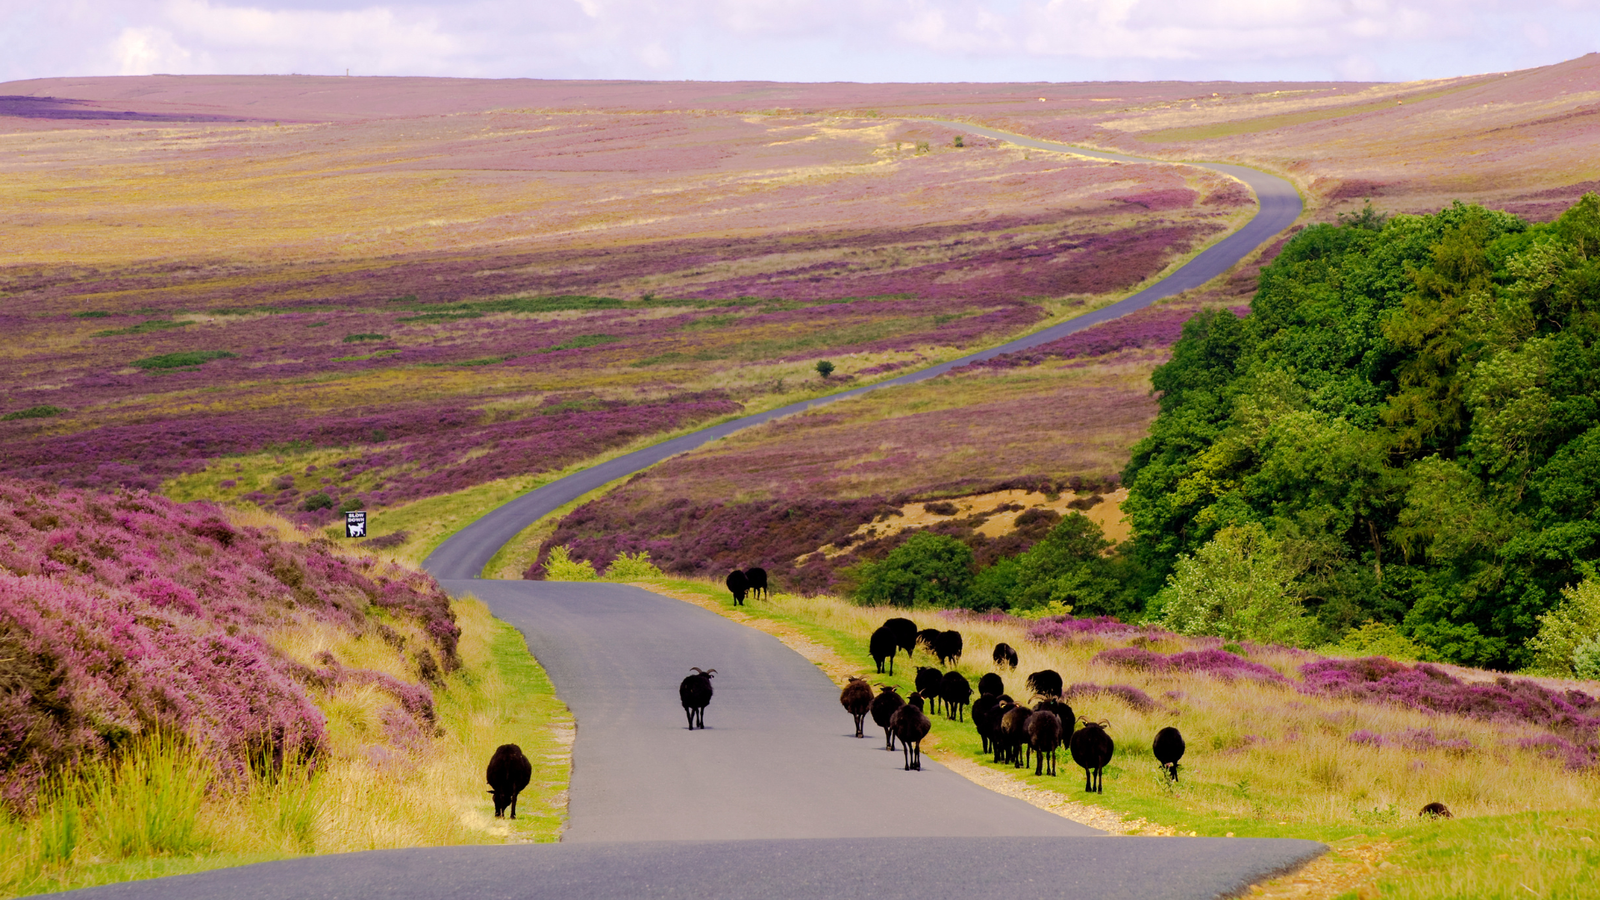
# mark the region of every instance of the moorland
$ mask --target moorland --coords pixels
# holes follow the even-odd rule
[[[550,577],[551,552],[617,578],[652,577],[692,596],[723,569],[761,563],[778,578],[777,618],[834,647],[856,672],[874,608],[829,599],[988,609],[960,627],[1033,647],[1085,683],[1125,685],[1133,734],[1179,712],[1196,715],[1215,769],[1181,796],[1127,773],[1125,813],[1204,833],[1321,834],[1342,848],[1336,864],[1517,841],[1532,827],[1558,834],[1534,855],[1580,866],[1594,794],[1593,684],[1600,634],[1592,463],[1595,212],[1591,117],[1600,98],[1600,56],[1536,70],[1409,84],[812,85],[189,77],[16,81],[1,90],[0,473],[6,483],[5,634],[42,635],[6,658],[46,661],[5,675],[37,698],[6,745],[8,802],[6,884],[30,890],[292,853],[421,843],[554,838],[564,782],[560,704],[481,605],[446,600],[408,567],[477,514],[563,473],[690,429],[959,356],[1112,302],[1176,266],[1253,214],[1250,192],[1219,174],[1162,160],[1213,159],[1254,165],[1293,180],[1308,205],[1304,224],[1210,285],[1073,338],[754,429],[660,466],[533,526],[491,566],[500,577]],[[539,738],[542,817],[515,833],[477,811],[474,783],[408,794],[393,816],[348,800],[398,771],[413,785],[452,779],[511,726]],[[154,667],[243,653],[275,705],[244,713],[217,677],[174,689],[147,679]],[[1151,158],[1118,164],[960,135],[955,120]],[[117,760],[215,772],[206,804],[171,799]],[[1397,814],[1427,786],[1481,828],[1415,832]],[[158,841],[110,812],[175,803],[199,810]],[[897,575],[935,558],[956,561],[951,590],[921,597]],[[224,751],[220,767],[157,740],[191,728]],[[342,510],[369,510],[374,535],[359,546],[336,536]],[[207,572],[226,557],[239,595],[223,607]],[[1447,662],[1544,673],[1485,694],[1496,675]],[[1545,792],[1513,797],[1493,783],[1513,766]],[[299,758],[336,760],[295,784]],[[1169,684],[1174,666],[1202,679],[1196,689]]]

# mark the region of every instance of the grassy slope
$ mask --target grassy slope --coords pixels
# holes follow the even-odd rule
[[[1278,716],[1293,719],[1295,707],[1311,707],[1293,723],[1332,722],[1335,741],[1318,743],[1314,734],[1287,740],[1268,722],[1250,720],[1262,689],[1187,678],[1180,716],[1191,743],[1181,784],[1174,788],[1158,777],[1148,746],[1151,732],[1173,720],[1162,711],[1145,717],[1118,706],[1082,700],[1080,712],[1112,718],[1119,754],[1105,774],[1107,792],[1090,800],[1082,792],[1069,756],[1062,752],[1058,779],[1040,778],[988,762],[970,725],[956,725],[938,717],[926,747],[932,756],[983,783],[1107,830],[1147,834],[1307,838],[1328,843],[1333,851],[1309,867],[1264,886],[1265,896],[1343,898],[1543,897],[1592,896],[1588,879],[1600,854],[1596,778],[1503,747],[1463,756],[1434,751],[1352,748],[1342,734],[1360,725],[1394,728],[1410,724],[1407,712],[1321,701],[1287,702],[1275,688]],[[838,600],[782,596],[733,611],[721,586],[666,578],[643,585],[776,633],[842,683],[845,675],[862,673],[910,692],[914,670],[902,657],[893,677],[873,675],[865,645],[870,628],[893,611],[855,607]],[[1088,650],[1051,658],[1044,648],[1007,635],[1024,653],[1023,671],[1053,663],[1068,681],[1107,680],[1107,669],[1084,665]],[[993,638],[983,623],[951,624],[968,636],[968,657],[959,668],[973,680],[985,670]],[[1452,821],[1417,820],[1413,795],[1444,798],[1461,817]],[[1114,681],[1140,683],[1138,677],[1117,671]],[[1471,733],[1480,747],[1489,740],[1487,731]],[[1464,719],[1439,726],[1471,728]]]
[[[0,897],[209,870],[301,855],[403,846],[555,841],[563,824],[570,767],[571,718],[516,630],[494,619],[480,602],[456,603],[463,665],[436,694],[440,735],[403,759],[373,748],[360,698],[340,697],[327,706],[334,752],[308,783],[283,789],[255,781],[246,790],[207,797],[197,810],[196,835],[183,851],[118,853],[110,847],[120,812],[140,807],[139,793],[123,787],[109,802],[84,802],[78,846],[64,861],[43,862],[39,853],[55,808],[29,823],[0,822]],[[480,768],[500,743],[518,742],[536,766],[534,780],[520,798],[517,822],[493,819]],[[359,656],[365,648],[335,646],[336,656]],[[92,785],[99,772],[83,771],[77,786]],[[302,635],[300,640],[319,641],[326,635]],[[277,642],[294,642],[295,635],[278,635]]]

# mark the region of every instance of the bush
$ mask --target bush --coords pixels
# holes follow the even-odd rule
[[[197,367],[211,360],[237,357],[233,353],[225,351],[190,351],[158,355],[133,361],[130,365],[148,370],[155,370]]]
[[[855,598],[863,604],[884,604],[903,607],[922,605],[952,607],[965,605],[969,600],[974,583],[972,550],[961,542],[949,536],[920,532],[913,535],[881,561],[863,565]]]
[[[333,508],[335,504],[332,498],[326,492],[318,492],[308,496],[302,506],[303,510],[309,512]]]
[[[1591,678],[1600,677],[1600,581],[1591,575],[1579,584],[1563,591],[1563,600],[1556,608],[1539,617],[1539,631],[1528,643],[1528,648],[1534,653],[1534,669],[1556,676]]]
[[[388,339],[386,335],[375,333],[357,333],[344,336],[342,341],[348,343],[376,341],[384,341]]]
[[[570,551],[566,545],[558,545],[550,550],[545,565],[545,580],[554,581],[596,581],[599,577],[592,563],[588,560],[574,561],[570,558]]]
[[[1216,635],[1225,639],[1304,646],[1312,639],[1315,625],[1295,592],[1298,572],[1259,524],[1226,527],[1191,556],[1180,557],[1166,586],[1155,598],[1162,625],[1183,635]]]
[[[349,497],[339,504],[338,510],[341,514],[353,511],[358,511],[365,508],[365,504],[361,497]]]
[[[1366,657],[1375,656],[1408,661],[1422,660],[1427,653],[1424,648],[1404,635],[1397,627],[1391,624],[1369,620],[1365,624],[1346,633],[1338,642],[1324,647],[1323,652],[1333,655]]]
[[[608,567],[605,574],[606,580],[631,581],[664,577],[664,573],[650,561],[649,551],[640,551],[631,555],[625,552],[619,554]]]
[[[835,370],[834,364],[826,360],[821,360],[816,363],[815,368],[821,378],[828,379]]]
[[[9,421],[25,419],[52,417],[67,412],[65,408],[47,405],[39,405],[7,413],[0,417],[0,421]]]

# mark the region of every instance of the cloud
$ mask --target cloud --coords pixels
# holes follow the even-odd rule
[[[1600,8],[1586,0],[809,0],[208,0],[0,0],[0,78],[152,71],[239,73],[335,73],[504,77],[935,81],[1173,79],[1414,79],[1537,66],[1600,49]]]

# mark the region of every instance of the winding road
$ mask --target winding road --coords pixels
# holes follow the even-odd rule
[[[817,668],[774,638],[692,605],[624,585],[478,580],[477,575],[497,550],[529,524],[599,486],[741,429],[861,393],[931,378],[959,365],[1054,340],[1207,282],[1293,222],[1301,210],[1298,195],[1286,181],[1240,167],[1206,164],[1250,184],[1262,207],[1250,222],[1160,282],[1114,305],[995,348],[880,383],[726,422],[601,464],[534,490],[478,519],[440,546],[424,564],[453,595],[475,594],[520,631],[578,722],[566,833],[559,845],[403,849],[303,858],[73,892],[89,898],[262,898],[564,898],[855,898],[932,900],[993,895],[1015,900],[1079,895],[1104,900],[1202,900],[1239,894],[1252,883],[1301,864],[1326,850],[1316,842],[1292,840],[1105,837],[1095,830],[975,785],[925,757],[922,772],[903,772],[901,753],[884,751],[881,733],[869,724],[867,739],[857,740],[834,686]],[[719,670],[704,730],[688,731],[675,690],[691,665]],[[957,123],[941,123],[1029,147],[1118,160],[1134,160]],[[1060,777],[1070,786],[1079,771],[1066,760]],[[934,728],[969,727],[934,718]]]

